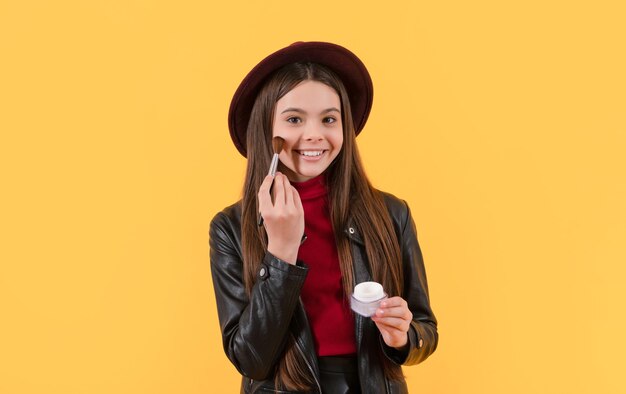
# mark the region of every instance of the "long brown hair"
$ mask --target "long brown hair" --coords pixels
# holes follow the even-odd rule
[[[350,218],[361,233],[373,280],[381,283],[390,296],[402,296],[403,280],[400,250],[392,222],[381,195],[374,190],[365,173],[355,141],[355,131],[347,92],[342,82],[336,74],[322,65],[307,62],[290,64],[277,71],[266,83],[258,95],[254,104],[247,130],[247,164],[242,203],[242,241],[245,289],[250,293],[267,246],[267,237],[264,229],[257,226],[258,210],[257,193],[269,167],[272,154],[271,142],[275,107],[277,101],[302,81],[311,80],[323,83],[334,89],[340,97],[344,141],[340,153],[327,170],[330,213],[339,258],[344,294],[351,295],[354,284],[352,265],[352,254],[349,240],[343,232]],[[307,390],[313,385],[313,379],[295,348],[294,336],[290,331],[284,352],[277,365],[275,379],[276,385],[295,390]],[[392,379],[402,379],[402,370],[381,354],[381,359],[386,376]]]

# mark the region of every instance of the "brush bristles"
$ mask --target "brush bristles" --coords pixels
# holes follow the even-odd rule
[[[279,154],[282,150],[284,143],[284,139],[281,137],[275,136],[277,137],[273,137],[272,141],[272,145],[273,151],[275,154]]]

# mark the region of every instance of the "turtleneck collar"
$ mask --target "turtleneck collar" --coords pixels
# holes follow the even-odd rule
[[[298,192],[301,200],[309,200],[317,198],[327,194],[326,172],[324,172],[316,177],[302,182],[290,182]]]

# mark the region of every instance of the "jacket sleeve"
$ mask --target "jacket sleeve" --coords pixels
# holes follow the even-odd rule
[[[406,208],[406,215],[400,240],[400,244],[404,271],[404,286],[405,292],[403,297],[407,302],[413,317],[408,333],[408,346],[401,350],[389,347],[381,340],[385,354],[396,363],[404,365],[412,365],[420,363],[430,356],[437,349],[438,341],[437,320],[431,308],[430,303],[427,280],[423,258],[417,238],[416,228],[407,203],[403,201]]]
[[[233,226],[232,219],[222,211],[211,220],[209,235],[211,271],[224,349],[227,356],[241,374],[255,380],[265,380],[273,371],[274,365],[283,348],[290,321],[299,299],[301,289],[308,270],[300,262],[296,265],[288,264],[267,252],[260,265],[255,284],[249,297],[246,293],[243,278],[243,266],[238,226]]]

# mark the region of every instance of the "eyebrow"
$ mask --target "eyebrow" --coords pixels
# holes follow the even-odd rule
[[[305,112],[304,110],[299,108],[289,107],[282,111],[281,114],[283,113],[292,111],[293,112],[303,113],[306,114],[306,110]],[[340,113],[339,109],[335,108],[336,107],[333,107],[326,109],[321,112],[322,114],[335,111],[336,112]]]

